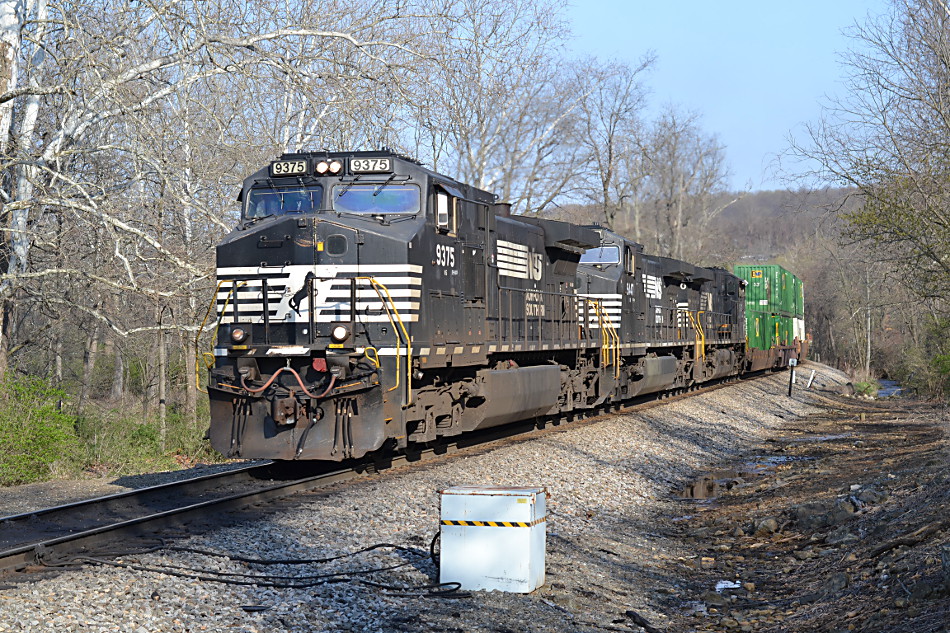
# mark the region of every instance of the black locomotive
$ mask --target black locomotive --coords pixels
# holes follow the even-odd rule
[[[599,227],[580,227],[559,221],[515,216],[491,194],[434,172],[405,157],[386,151],[287,154],[243,181],[241,223],[217,248],[219,330],[209,382],[212,447],[229,457],[342,460],[385,448],[395,449],[536,416],[594,408],[646,393],[681,389],[745,370],[746,355],[743,281],[722,269],[706,269],[671,259],[645,255],[639,245]]]

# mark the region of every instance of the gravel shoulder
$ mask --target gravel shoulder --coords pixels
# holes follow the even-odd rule
[[[680,500],[675,493],[704,471],[734,467],[786,447],[788,435],[808,428],[821,412],[853,402],[834,395],[846,381],[844,374],[811,362],[799,373],[817,372],[812,390],[797,389],[787,398],[787,373],[744,382],[660,407],[577,425],[528,441],[510,441],[414,467],[400,468],[289,499],[261,518],[176,542],[204,552],[169,549],[117,559],[139,567],[84,566],[32,583],[11,585],[0,591],[0,631],[305,631],[557,631],[720,630],[724,628],[778,630],[805,605],[811,609],[817,602],[784,603],[764,615],[748,616],[749,594],[714,590],[716,581],[753,578],[727,556],[785,546],[794,512],[779,505],[761,509],[762,500],[738,502],[732,514],[719,516],[733,494],[760,488],[764,498],[783,499],[792,484],[768,489],[786,473],[777,466],[735,484],[715,501]],[[548,491],[546,584],[528,595],[481,592],[458,596],[429,595],[420,588],[438,581],[438,572],[427,551],[439,524],[439,490],[457,485],[544,486]],[[209,555],[210,551],[266,559],[318,559],[346,554],[380,543],[397,544],[400,549],[382,548],[321,564],[265,566]],[[767,559],[755,569],[760,576],[776,575],[793,564]],[[775,531],[756,541],[753,523],[777,515]],[[232,574],[228,585],[203,579],[218,573]],[[768,597],[754,598],[760,611],[768,609]],[[931,434],[934,446],[943,447],[944,436]],[[289,589],[274,585],[297,583],[314,585]],[[752,593],[762,592],[766,582],[760,579]],[[817,462],[788,460],[782,466]],[[385,567],[395,568],[363,574],[358,572]],[[817,555],[806,563],[831,560]],[[881,470],[880,455],[871,455]]]

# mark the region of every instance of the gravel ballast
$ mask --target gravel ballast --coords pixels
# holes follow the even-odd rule
[[[810,362],[800,373],[818,370],[811,392],[801,382],[789,399],[787,373],[746,381],[640,412],[610,416],[526,441],[505,442],[414,467],[402,468],[293,498],[259,520],[178,541],[177,546],[270,559],[315,559],[346,554],[380,543],[396,544],[403,549],[379,549],[323,564],[261,567],[201,553],[168,549],[118,560],[177,573],[210,576],[212,572],[295,577],[405,565],[398,568],[304,588],[283,588],[231,585],[139,569],[87,566],[35,582],[9,585],[0,594],[0,631],[122,631],[126,633],[189,631],[277,632],[282,631],[556,631],[639,630],[638,619],[662,629],[666,621],[655,596],[675,592],[675,582],[654,572],[657,562],[697,555],[653,532],[654,523],[691,510],[673,494],[692,477],[767,439],[773,430],[814,410],[812,403],[818,390],[836,390],[848,380],[841,372]],[[438,571],[428,556],[429,544],[439,525],[439,490],[458,485],[541,486],[548,490],[546,584],[528,595],[481,592],[455,597],[422,597],[420,587],[438,582]],[[395,592],[369,583],[404,588]],[[231,581],[254,582],[235,574]]]

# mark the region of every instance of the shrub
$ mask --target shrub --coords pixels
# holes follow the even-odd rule
[[[856,395],[876,396],[879,389],[879,384],[873,379],[853,383]]]
[[[32,377],[20,377],[8,374],[0,385],[0,485],[22,484],[49,478],[54,471],[67,471],[76,468],[79,444],[74,428],[75,419],[61,411],[61,404],[66,398],[66,393],[53,387],[43,379]]]

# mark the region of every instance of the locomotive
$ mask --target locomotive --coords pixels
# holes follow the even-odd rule
[[[746,349],[745,282],[727,271],[644,254],[641,246],[604,228],[515,215],[492,194],[427,169],[417,161],[390,151],[286,153],[242,182],[240,224],[217,246],[217,336],[209,379],[212,447],[230,457],[340,461],[380,450],[397,450],[522,419],[614,405],[640,394],[683,390],[750,369],[751,353]],[[758,365],[782,366],[797,352],[786,346],[759,359]]]

